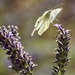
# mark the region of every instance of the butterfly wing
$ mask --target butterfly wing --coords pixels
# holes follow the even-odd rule
[[[41,35],[49,28],[50,22],[48,19],[47,22],[46,20],[40,28],[38,32],[39,35]]]
[[[32,32],[31,36],[33,36],[36,30],[37,31],[39,29],[43,22],[42,17],[39,17],[36,22],[34,27],[35,27],[33,31]]]
[[[35,32],[36,31],[40,29],[41,31],[41,26],[44,25],[45,25],[44,22],[47,17],[49,17],[48,15],[50,12],[50,10],[49,10],[45,12],[42,16],[38,18],[36,22],[34,27],[35,27],[33,31],[32,32],[31,36],[33,36],[33,35]],[[48,18],[48,19],[49,19],[50,18]]]
[[[45,20],[45,18],[47,18],[48,17],[51,10],[49,10],[45,12],[42,16],[38,18],[36,22],[34,27],[38,30]]]
[[[50,14],[50,22],[52,23],[56,17],[59,13],[59,11],[60,13],[63,8],[58,8],[53,10],[52,10]]]

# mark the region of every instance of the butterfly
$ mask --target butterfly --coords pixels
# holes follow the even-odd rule
[[[38,35],[42,35],[49,27],[52,22],[53,24],[53,22],[56,18],[56,16],[60,13],[63,8],[56,8],[58,9],[49,10],[45,12],[42,16],[37,19],[35,25],[34,26],[34,30],[32,32],[31,36],[33,36],[36,30],[37,32],[38,30]]]

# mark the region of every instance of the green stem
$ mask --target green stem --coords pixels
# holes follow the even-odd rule
[[[61,71],[61,69],[58,73],[58,75],[63,75]]]

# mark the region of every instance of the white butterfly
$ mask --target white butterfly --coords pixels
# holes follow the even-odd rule
[[[62,9],[63,8],[56,8],[58,9],[49,10],[45,12],[42,16],[38,18],[36,22],[34,27],[35,27],[31,35],[32,37],[34,33],[34,32],[38,30],[38,34],[41,35],[48,29],[50,24],[54,22],[53,21],[57,18],[56,17]]]

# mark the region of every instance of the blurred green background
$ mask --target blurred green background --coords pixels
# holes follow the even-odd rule
[[[70,55],[72,59],[71,60],[67,67],[66,66],[67,72],[66,71],[65,75],[75,75],[75,0],[0,0],[0,23],[1,27],[3,25],[16,25],[18,26],[20,35],[22,39],[21,40],[22,43],[25,48],[25,51],[29,52],[32,57],[33,57],[33,61],[38,64],[38,66],[34,71],[33,75],[53,75],[50,73],[52,73],[53,61],[55,56],[53,52],[54,52],[54,48],[58,47],[57,46],[56,41],[56,37],[55,37],[57,33],[56,31],[57,29],[51,25],[47,31],[41,36],[39,36],[36,32],[33,37],[32,35],[31,37],[31,33],[34,27],[35,22],[39,16],[41,16],[45,11],[50,9],[59,4],[63,3],[63,6],[60,5],[59,7],[63,7],[63,11],[59,14],[57,18],[59,21],[58,23],[62,24],[62,27],[67,28],[71,30],[71,52],[69,52],[69,57]],[[7,60],[7,55],[5,55],[6,51],[4,51],[1,47],[0,50],[0,75],[15,75],[15,72],[9,69],[8,66],[9,65],[11,64],[10,61]]]

